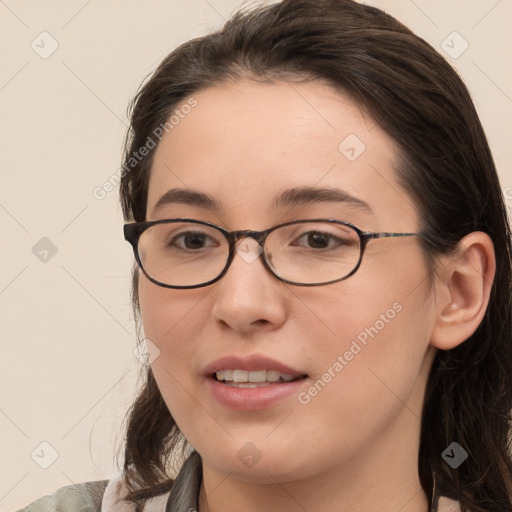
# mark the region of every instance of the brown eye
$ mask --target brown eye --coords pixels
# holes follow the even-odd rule
[[[323,249],[336,247],[342,246],[347,244],[347,241],[328,233],[317,231],[312,231],[305,233],[298,238],[299,243],[297,245],[304,246],[313,249]]]
[[[211,247],[216,245],[211,238],[207,234],[200,232],[186,232],[180,234],[176,236],[170,241],[169,246],[176,246],[181,249],[194,250],[202,249],[206,247]]]

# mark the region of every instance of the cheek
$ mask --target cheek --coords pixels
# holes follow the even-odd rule
[[[152,362],[151,367],[156,381],[167,407],[172,413],[180,429],[190,409],[191,396],[195,394],[196,378],[200,370],[194,366],[200,349],[193,341],[199,339],[199,333],[204,327],[205,314],[200,315],[201,302],[205,295],[204,290],[174,290],[156,286],[141,275],[139,286],[139,298],[144,336],[157,346],[160,352],[158,356]]]
[[[429,291],[427,281],[421,281],[413,287],[411,275],[402,280],[396,280],[393,286],[384,286],[383,280],[378,277],[367,283],[354,279],[354,288],[346,283],[343,293],[335,290],[322,311],[323,318],[331,319],[329,326],[333,335],[317,340],[314,358],[317,362],[314,383],[302,397],[302,403],[308,403],[312,416],[325,416],[330,427],[345,430],[346,436],[361,435],[365,429],[369,432],[388,424],[409,399],[418,406],[411,406],[416,415],[420,415],[421,400],[415,395],[429,345],[430,325]]]
[[[200,314],[200,304],[207,292],[203,290],[176,290],[160,287],[148,281],[145,277],[141,275],[138,288],[142,322],[145,336],[157,344],[161,351],[170,351],[172,345],[182,346],[177,340],[182,339],[191,340],[196,333],[201,330],[205,316]]]
[[[205,290],[174,290],[156,286],[142,276],[139,285],[139,298],[144,336],[157,346],[160,352],[158,356],[152,363],[152,367],[155,377],[163,395],[176,396],[180,383],[184,385],[201,370],[195,367],[198,359],[196,356],[200,348],[197,343],[205,323],[208,319],[201,307],[201,303],[205,295]]]

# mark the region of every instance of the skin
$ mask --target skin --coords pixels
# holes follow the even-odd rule
[[[140,274],[139,295],[145,336],[160,348],[160,356],[151,364],[161,393],[178,426],[203,459],[203,478],[199,511],[378,511],[427,512],[427,498],[420,485],[417,467],[421,410],[428,375],[436,349],[449,349],[464,341],[478,327],[486,308],[494,271],[492,243],[484,233],[471,233],[461,242],[459,251],[440,260],[434,284],[429,281],[425,259],[416,237],[369,241],[360,269],[346,280],[326,286],[300,287],[282,283],[265,269],[260,259],[250,263],[236,256],[227,274],[217,283],[200,289],[176,290],[156,286]],[[414,201],[398,183],[393,169],[397,144],[348,99],[321,81],[268,84],[247,79],[212,87],[193,95],[199,104],[162,139],[156,151],[149,183],[147,220],[186,217],[212,222],[230,230],[261,230],[292,219],[331,218],[348,221],[367,231],[417,232],[420,224]],[[360,332],[373,325],[396,302],[403,308],[308,404],[301,404],[295,394],[262,411],[234,411],[216,402],[208,391],[202,371],[205,365],[223,356],[257,354],[269,356],[309,375],[300,391],[307,391],[349,348]],[[373,213],[346,204],[319,203],[272,211],[271,204],[275,194],[293,186],[338,187],[369,204]],[[155,211],[153,206],[166,191],[179,186],[212,195],[223,205],[221,212],[184,204],[172,204]],[[337,146],[350,134],[355,134],[367,147],[355,161],[349,161]],[[250,468],[241,463],[236,453],[249,442],[256,446],[262,458]]]

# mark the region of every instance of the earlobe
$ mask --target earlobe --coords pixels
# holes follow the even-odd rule
[[[458,244],[456,251],[447,256],[442,269],[437,272],[436,292],[436,315],[434,327],[431,338],[431,344],[435,347],[442,350],[450,350],[467,340],[476,330],[484,317],[488,304],[495,273],[495,262],[494,247],[492,241],[488,235],[482,232],[472,232],[464,237]]]

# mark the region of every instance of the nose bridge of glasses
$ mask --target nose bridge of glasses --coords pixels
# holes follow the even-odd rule
[[[255,240],[260,245],[265,236],[266,232],[264,231],[241,230],[239,231],[235,231],[231,233],[233,244],[244,238],[251,238]]]

